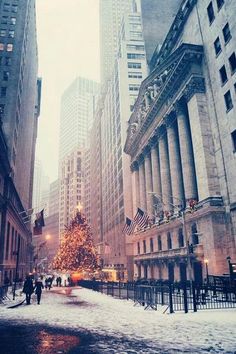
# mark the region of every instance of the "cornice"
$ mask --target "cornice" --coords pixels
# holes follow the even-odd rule
[[[169,109],[170,112],[174,108],[170,106],[173,105],[173,98],[179,91],[184,82],[188,82],[190,77],[194,81],[190,83],[183,94],[186,98],[190,96],[190,92],[197,92],[198,88],[203,93],[204,82],[201,78],[201,63],[203,54],[203,50],[202,46],[184,44],[175,51],[167,61],[166,66],[163,65],[161,69],[152,74],[142,83],[134,109],[129,121],[128,133],[125,145],[124,151],[132,156],[137,152],[141,140],[146,131],[149,129],[153,121],[157,119],[158,114],[164,106]],[[144,98],[146,90],[152,85],[154,86],[159,79],[159,90],[148,107],[144,107]],[[192,66],[193,62],[198,65]],[[192,78],[196,76],[196,81]]]

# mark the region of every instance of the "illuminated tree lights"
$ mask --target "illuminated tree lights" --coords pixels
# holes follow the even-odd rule
[[[82,215],[80,211],[77,211],[75,217],[71,220],[69,225],[65,229],[62,242],[56,255],[52,263],[52,268],[61,271],[76,271],[80,272],[84,271],[89,272],[93,272],[99,269],[98,263],[99,265],[98,256],[96,250],[93,243],[92,235],[90,227],[87,222],[86,218]]]

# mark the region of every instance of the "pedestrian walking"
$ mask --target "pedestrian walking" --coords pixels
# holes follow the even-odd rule
[[[35,292],[35,293],[37,296],[37,302],[39,306],[41,298],[42,290],[44,287],[41,279],[39,278],[35,283],[35,288],[34,286]]]
[[[26,304],[29,305],[31,300],[31,296],[34,290],[33,283],[33,282],[30,276],[27,276],[23,286],[23,293],[27,294],[26,295]]]
[[[58,280],[59,287],[61,287],[62,279],[59,275]]]

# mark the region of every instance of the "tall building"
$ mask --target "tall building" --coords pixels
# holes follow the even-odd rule
[[[42,235],[35,236],[33,237],[34,251],[35,255],[37,255],[35,258],[35,263],[34,265],[36,269],[44,271],[44,272],[51,271],[49,268],[52,261],[56,253],[59,246],[59,197],[59,180],[50,183],[49,195],[49,199],[48,214],[45,218],[45,226],[43,229]]]
[[[118,50],[118,41],[121,22],[123,17],[124,13],[128,13],[131,11],[133,4],[133,0],[100,0],[100,50],[101,72],[101,82],[103,86],[109,79],[112,73],[115,60]]]
[[[148,213],[150,217],[155,217],[154,223],[147,228],[137,229],[132,236],[136,277],[176,280],[193,279],[200,283],[207,274],[206,263],[210,274],[222,275],[229,272],[229,260],[235,262],[236,209],[235,166],[236,128],[235,114],[236,104],[235,88],[236,84],[236,29],[235,25],[236,1],[210,0],[184,0],[159,52],[155,54],[152,60],[154,69],[142,84],[129,123],[128,134],[124,151],[130,155],[133,180],[132,190],[135,197],[134,204]]]
[[[82,78],[76,78],[74,81],[64,93],[62,97],[61,106],[60,133],[59,150],[59,169],[60,191],[60,223],[59,228],[61,234],[68,223],[78,202],[84,204],[82,196],[84,195],[83,191],[84,187],[82,167],[82,157],[85,148],[89,147],[89,138],[88,134],[93,122],[95,108],[99,90],[99,84],[93,81]]]
[[[142,34],[142,26],[140,13],[127,13],[122,20],[119,36],[119,49],[115,63],[113,72],[107,86],[107,90],[102,101],[103,106],[101,111],[98,110],[95,123],[98,127],[94,129],[93,134],[100,129],[99,135],[93,136],[91,156],[96,156],[93,160],[93,164],[102,171],[100,176],[97,172],[96,180],[100,183],[96,183],[96,187],[100,186],[100,201],[96,197],[96,202],[91,207],[93,216],[92,220],[95,221],[95,234],[100,237],[97,243],[99,250],[100,256],[103,262],[104,271],[108,268],[117,272],[117,277],[123,279],[127,272],[127,265],[125,237],[122,233],[122,229],[124,225],[125,215],[132,215],[131,182],[131,177],[128,156],[123,154],[123,149],[125,140],[127,125],[127,121],[132,111],[138,92],[141,83],[147,74],[146,56]],[[94,217],[96,210],[102,213],[100,221],[102,226],[97,223],[98,217]],[[100,151],[98,151],[97,144],[100,136]],[[99,128],[98,118],[101,122]],[[132,32],[135,26],[135,33]],[[98,152],[101,154],[99,159]],[[95,195],[92,191],[91,196]],[[94,179],[94,171],[92,175]],[[101,206],[97,205],[101,202]]]
[[[11,170],[5,177],[3,196],[5,203],[1,210],[1,220],[0,269],[3,278],[8,277],[12,281],[15,276],[16,257],[15,253],[20,248],[18,277],[24,277],[25,273],[29,270],[29,266],[31,249],[30,245],[31,241],[30,221],[24,211],[31,209],[32,203],[33,170],[34,166],[35,143],[37,132],[37,122],[40,111],[41,80],[37,78],[37,52],[35,10],[35,0],[28,0],[21,2],[16,1],[0,2],[0,74],[1,78],[0,99],[0,119],[4,138],[6,145],[7,158],[10,164]]]
[[[82,167],[82,163],[84,156],[84,149],[75,149],[64,158],[61,164],[60,185],[60,197],[59,220],[59,227],[60,237],[63,232],[65,228],[65,225],[67,225],[73,216],[76,208],[78,204],[83,202],[84,194],[84,181]]]
[[[88,146],[88,132],[91,127],[93,120],[95,107],[99,88],[99,84],[91,80],[78,77],[73,82],[65,91],[62,97],[61,104],[60,129],[59,148],[59,166],[61,161],[77,147],[83,148]]]

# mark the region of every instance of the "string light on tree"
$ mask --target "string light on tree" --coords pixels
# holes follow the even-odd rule
[[[53,261],[52,265],[53,269],[60,271],[65,271],[88,272],[92,273],[99,268],[98,264],[99,264],[97,252],[93,242],[91,229],[87,222],[86,217],[81,213],[82,207],[80,203],[76,209],[75,216],[71,220],[69,224],[65,229],[62,242],[58,251]]]

